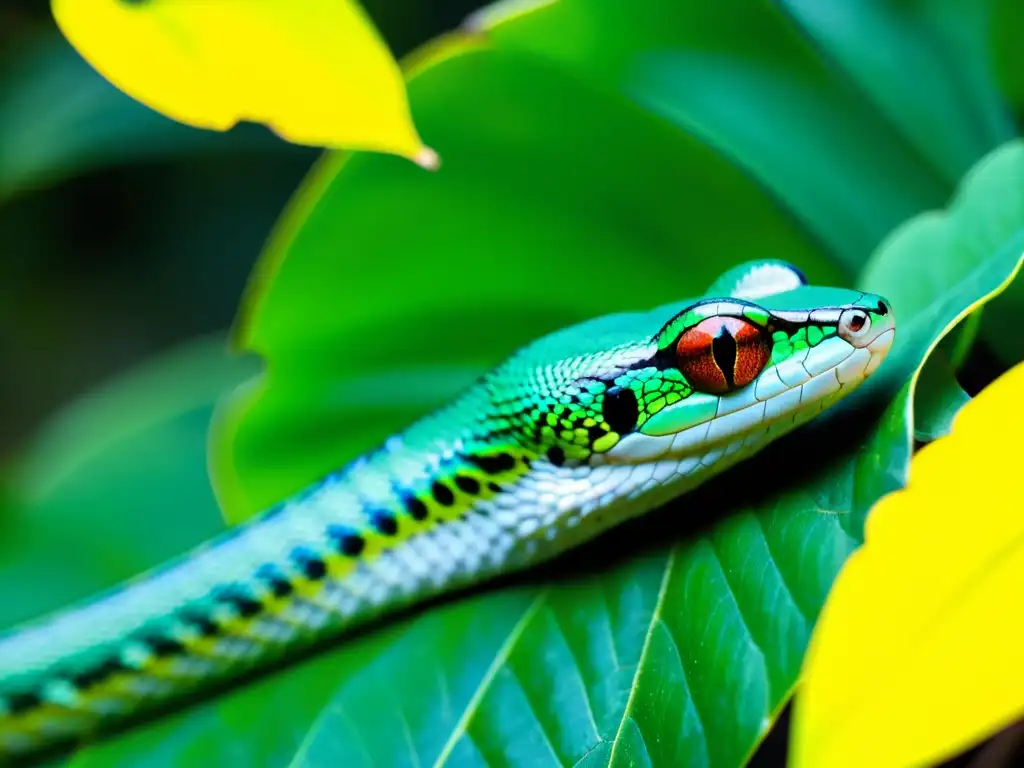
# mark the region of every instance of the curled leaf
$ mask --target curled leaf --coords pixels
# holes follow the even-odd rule
[[[423,144],[412,122],[401,71],[367,16],[354,0],[206,0],[200,3],[177,0],[51,0],[53,15],[66,38],[91,65],[121,90],[160,113],[190,126],[223,131],[243,120],[265,123],[284,139],[298,144],[368,150],[402,155],[431,170],[438,166],[437,154]]]
[[[797,702],[791,765],[796,766],[912,766],[930,764],[961,751],[1024,715],[1024,666],[1020,653],[1021,618],[1019,599],[1024,574],[1024,488],[1019,481],[1019,455],[1012,441],[1024,431],[1024,367],[1021,363],[964,406],[953,422],[952,432],[921,450],[911,464],[909,488],[887,495],[873,508],[866,525],[866,545],[846,563],[823,611],[805,663],[805,684]]]

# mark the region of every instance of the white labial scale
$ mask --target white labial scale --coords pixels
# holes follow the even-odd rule
[[[690,452],[705,444],[707,435],[710,428],[711,422],[707,422],[687,429],[675,435],[672,440],[670,449],[673,454],[682,454]]]
[[[756,395],[756,387],[747,386],[719,398],[717,410],[717,416],[721,416],[735,412],[746,408],[754,404],[758,399]]]
[[[805,368],[803,364],[808,355],[809,349],[805,349],[794,354],[774,367],[774,369],[777,375],[787,387],[795,387],[809,380],[811,376]]]
[[[865,368],[871,357],[870,351],[864,347],[853,351],[852,354],[837,366],[837,378],[840,383],[845,384],[862,379],[864,375]]]
[[[743,440],[737,440],[728,444],[728,445],[724,453],[724,458],[729,458],[734,456],[740,452],[743,448]]]
[[[680,462],[676,460],[665,460],[656,462],[652,476],[654,481],[659,484],[667,482],[675,477]]]
[[[833,393],[839,389],[840,384],[834,373],[827,372],[819,375],[803,385],[803,393],[802,402],[807,402],[818,401],[827,396]]]
[[[764,419],[767,403],[758,403],[744,409],[724,415],[711,422],[707,436],[708,441],[715,442],[728,439],[756,426],[762,423]]]
[[[879,335],[868,347],[872,352],[881,353],[888,349],[891,346],[895,333],[893,329]],[[865,376],[869,376],[873,374],[884,357],[884,354],[875,354],[869,361],[865,368]]]
[[[795,387],[776,396],[766,402],[765,405],[764,417],[765,422],[774,422],[785,414],[791,412],[799,406],[802,396],[802,387]]]
[[[657,459],[667,454],[672,445],[672,436],[650,436],[636,432],[625,436],[608,452],[609,458],[627,459],[631,461],[648,461]]]
[[[779,376],[777,367],[773,367],[763,373],[757,380],[753,388],[756,399],[760,401],[765,401],[784,391],[788,388]]]
[[[808,355],[803,364],[805,369],[810,375],[814,376],[838,365],[846,359],[853,351],[850,345],[838,337],[833,337],[823,341],[813,349],[814,354]]]
[[[716,464],[725,452],[725,445],[712,449],[706,452],[701,459],[701,463],[704,467],[708,468]]]

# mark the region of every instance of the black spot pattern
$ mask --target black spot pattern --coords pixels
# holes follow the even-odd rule
[[[289,596],[294,590],[293,586],[287,578],[274,566],[268,564],[261,567],[257,572],[257,578],[265,581],[270,588],[273,595],[278,598],[283,598]]]
[[[181,621],[195,628],[202,636],[211,637],[219,634],[219,628],[213,620],[197,611],[193,612],[187,611],[178,615]]]
[[[454,504],[455,498],[451,489],[439,481],[435,481],[432,486],[431,492],[435,500],[440,504],[444,506],[450,506]]]
[[[330,525],[327,530],[327,536],[333,540],[338,551],[344,555],[350,557],[357,557],[362,554],[365,548],[365,540],[359,533],[352,529],[341,525]]]
[[[455,483],[458,488],[465,493],[472,495],[477,495],[480,491],[480,484],[475,478],[464,475],[457,475],[455,478]]]
[[[506,453],[500,453],[496,454],[482,454],[472,455],[465,456],[466,460],[478,467],[479,469],[488,474],[496,474],[514,469],[516,462],[515,458],[512,454]]]
[[[156,657],[166,657],[182,653],[185,649],[184,645],[175,639],[161,635],[153,635],[140,639],[151,651]]]
[[[621,435],[627,434],[635,429],[639,415],[639,408],[636,395],[632,387],[612,387],[605,395],[602,411],[603,420],[611,430]]]
[[[261,603],[238,589],[227,588],[221,590],[215,595],[214,599],[218,602],[230,605],[235,608],[239,615],[245,618],[251,617],[259,613],[263,607]]]
[[[106,680],[118,673],[128,670],[118,658],[111,657],[92,668],[79,673],[68,680],[79,689],[85,690]]]
[[[556,445],[549,448],[547,452],[548,460],[555,466],[559,467],[564,465],[566,457],[565,454],[564,449]]]
[[[421,521],[425,520],[429,514],[428,508],[424,502],[414,495],[409,494],[403,500],[404,506],[409,514],[414,520]]]
[[[396,518],[386,511],[382,510],[371,511],[369,516],[372,524],[375,529],[383,535],[388,536],[395,536],[398,532],[398,526]]]

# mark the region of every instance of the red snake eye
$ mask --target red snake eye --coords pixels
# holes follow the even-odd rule
[[[711,317],[690,328],[681,335],[676,346],[678,367],[695,390],[711,394],[722,394],[750,383],[758,376],[770,359],[771,345],[762,329],[746,320],[729,317]]]

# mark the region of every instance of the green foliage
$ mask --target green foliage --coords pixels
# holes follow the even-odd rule
[[[254,365],[225,355],[223,336],[192,343],[158,358],[94,391],[58,415],[43,429],[5,479],[6,503],[0,509],[0,583],[15,585],[0,604],[0,628],[87,597],[183,551],[224,529],[206,477],[205,447],[208,426],[216,399],[252,372]]]
[[[854,284],[889,297],[899,320],[896,347],[868,389],[745,467],[535,574],[415,612],[296,665],[74,755],[75,766],[217,763],[284,765],[742,765],[792,693],[813,625],[839,567],[862,540],[865,515],[877,497],[904,483],[914,437],[939,435],[965,397],[948,366],[926,365],[915,390],[912,377],[946,331],[1015,275],[1024,246],[1024,147],[1003,145],[960,183],[962,174],[1015,131],[996,85],[1010,83],[1007,46],[994,77],[985,28],[1005,3],[945,0],[909,3],[839,1],[827,17],[813,2],[651,2],[629,9],[605,0],[563,0],[507,21],[480,37],[451,37],[409,84],[416,124],[446,162],[435,177],[391,157],[328,155],[302,187],[259,266],[236,331],[236,342],[263,355],[267,369],[220,411],[212,452],[214,482],[230,519],[240,519],[353,457],[451,395],[526,340],[584,317],[660,303],[702,291],[722,270],[749,258],[793,260],[815,281]],[[7,620],[61,604],[181,549],[217,529],[203,463],[203,431],[215,395],[237,374],[208,348],[120,384],[119,413],[84,404],[97,420],[56,432],[62,453],[39,448],[13,484],[0,582],[34,585]],[[1024,356],[999,329],[1023,317],[1019,283],[986,308],[983,324],[956,328],[945,344],[962,351],[987,342],[1009,363]],[[48,480],[46,513],[31,513],[23,490]],[[183,506],[195,511],[172,540],[155,521],[179,518]],[[779,482],[739,491],[743,473]],[[52,570],[44,553],[69,552]],[[961,184],[947,213],[916,214],[946,205]]]

